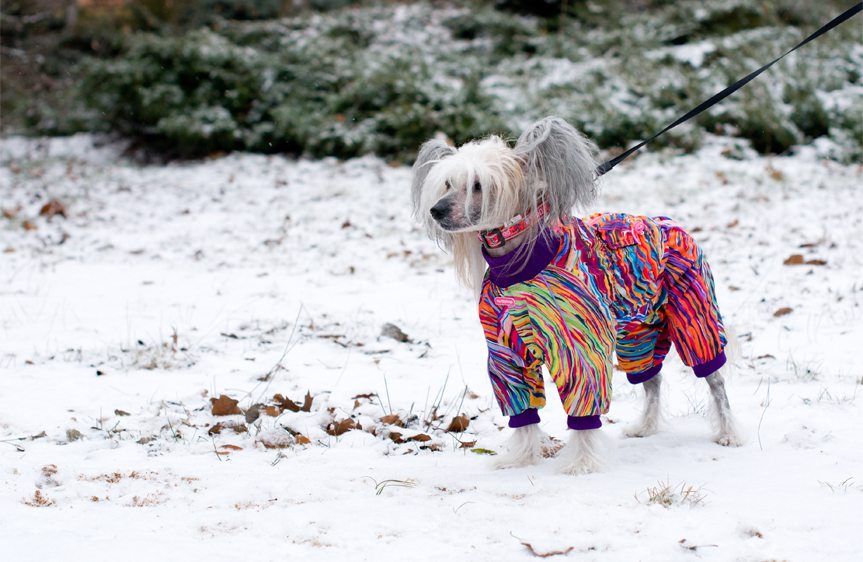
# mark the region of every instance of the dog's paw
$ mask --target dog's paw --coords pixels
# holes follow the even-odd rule
[[[561,463],[556,467],[556,471],[561,474],[566,474],[575,476],[583,474],[588,474],[598,472],[602,472],[605,470],[604,465],[587,462],[578,462],[574,463]]]
[[[525,467],[534,464],[544,457],[540,456],[535,456],[520,454],[514,454],[511,452],[506,452],[499,455],[490,462],[490,468],[496,470]]]
[[[551,456],[559,449],[559,443],[543,432],[536,423],[516,429],[506,446],[506,452],[499,454],[490,464],[491,468],[496,469],[517,468],[532,465],[547,457]]]
[[[737,447],[742,445],[743,441],[737,434],[732,432],[722,434],[716,439],[716,443],[723,446],[730,447]]]
[[[643,421],[635,425],[628,427],[624,430],[624,434],[628,437],[633,438],[639,438],[653,435],[659,432],[659,424],[657,420],[653,419],[654,420]]]
[[[557,465],[556,471],[563,474],[578,475],[606,471],[610,465],[609,451],[612,442],[598,429],[589,430],[573,431],[569,440],[556,456]]]

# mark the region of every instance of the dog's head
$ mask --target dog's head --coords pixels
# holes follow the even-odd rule
[[[550,206],[543,220],[547,224],[553,224],[565,217],[576,207],[588,207],[597,196],[595,145],[565,121],[559,118],[549,117],[536,122],[525,130],[512,148],[497,135],[469,142],[457,149],[440,140],[431,140],[423,144],[413,168],[412,195],[414,216],[423,224],[431,237],[448,250],[453,250],[459,277],[475,288],[475,272],[468,274],[467,270],[478,270],[479,265],[465,263],[481,253],[475,232],[499,227],[517,215],[527,216],[544,203]]]
[[[532,212],[543,202],[548,203],[551,209],[544,220],[552,223],[569,214],[573,208],[589,206],[597,196],[595,147],[589,140],[562,119],[550,117],[534,123],[520,137],[513,148],[497,135],[470,142],[457,149],[438,139],[423,143],[413,169],[414,174],[412,192],[415,217],[423,223],[433,237],[446,240],[448,235],[499,227],[516,215]]]

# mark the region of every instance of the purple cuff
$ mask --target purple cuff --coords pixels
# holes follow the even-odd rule
[[[517,428],[539,423],[540,419],[537,408],[530,408],[520,413],[512,416],[510,416],[509,422],[509,428]]]
[[[489,266],[489,278],[497,287],[506,288],[531,279],[540,273],[551,263],[558,253],[561,238],[548,227],[540,227],[531,255],[526,255],[527,246],[521,246],[499,257],[494,257],[487,254],[484,246],[482,251],[485,259]]]
[[[700,378],[707,377],[720,369],[726,362],[726,356],[723,350],[713,359],[704,363],[692,367],[696,376]]]
[[[576,416],[568,416],[567,423],[568,428],[574,430],[583,430],[596,429],[601,427],[602,423],[599,415],[595,415],[593,416],[584,416],[580,417]]]
[[[647,370],[640,373],[627,373],[627,378],[630,383],[634,385],[643,383],[651,379],[660,372],[662,367],[662,363],[658,363],[660,364],[655,365]]]

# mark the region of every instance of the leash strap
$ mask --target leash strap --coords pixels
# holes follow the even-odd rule
[[[787,55],[838,26],[863,10],[863,1],[855,5],[811,35],[803,41],[780,57],[745,77],[712,97],[687,113],[652,137],[640,143],[614,158],[600,165],[596,170],[597,176],[601,176],[613,169],[616,165],[647,144],[661,135],[699,114],[735,92],[765,71]]]

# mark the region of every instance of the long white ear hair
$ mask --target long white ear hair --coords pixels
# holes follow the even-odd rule
[[[447,250],[452,250],[452,237],[440,228],[431,218],[427,207],[424,203],[424,199],[428,199],[428,194],[423,198],[423,188],[429,173],[442,159],[456,154],[457,150],[442,140],[432,139],[421,145],[417,158],[412,167],[412,184],[411,188],[412,216],[425,227],[430,237]]]
[[[457,149],[440,140],[433,139],[424,143],[420,148],[418,156],[412,168],[412,217],[424,226],[430,238],[447,251],[453,254],[457,277],[462,284],[471,289],[478,297],[485,269],[485,262],[482,256],[481,245],[474,232],[449,233],[443,230],[432,218],[429,212],[430,208],[444,192],[429,192],[430,188],[426,183],[429,174],[444,160],[458,153]],[[443,189],[444,181],[439,181],[439,188]]]
[[[596,173],[598,149],[595,144],[563,119],[556,117],[548,117],[534,123],[522,133],[517,142],[513,152],[523,161],[526,189],[534,192],[527,194],[527,200],[537,202],[544,201],[549,204],[550,210],[545,217],[546,224],[552,224],[568,215],[574,208],[584,210],[593,204],[599,192],[598,179]]]

